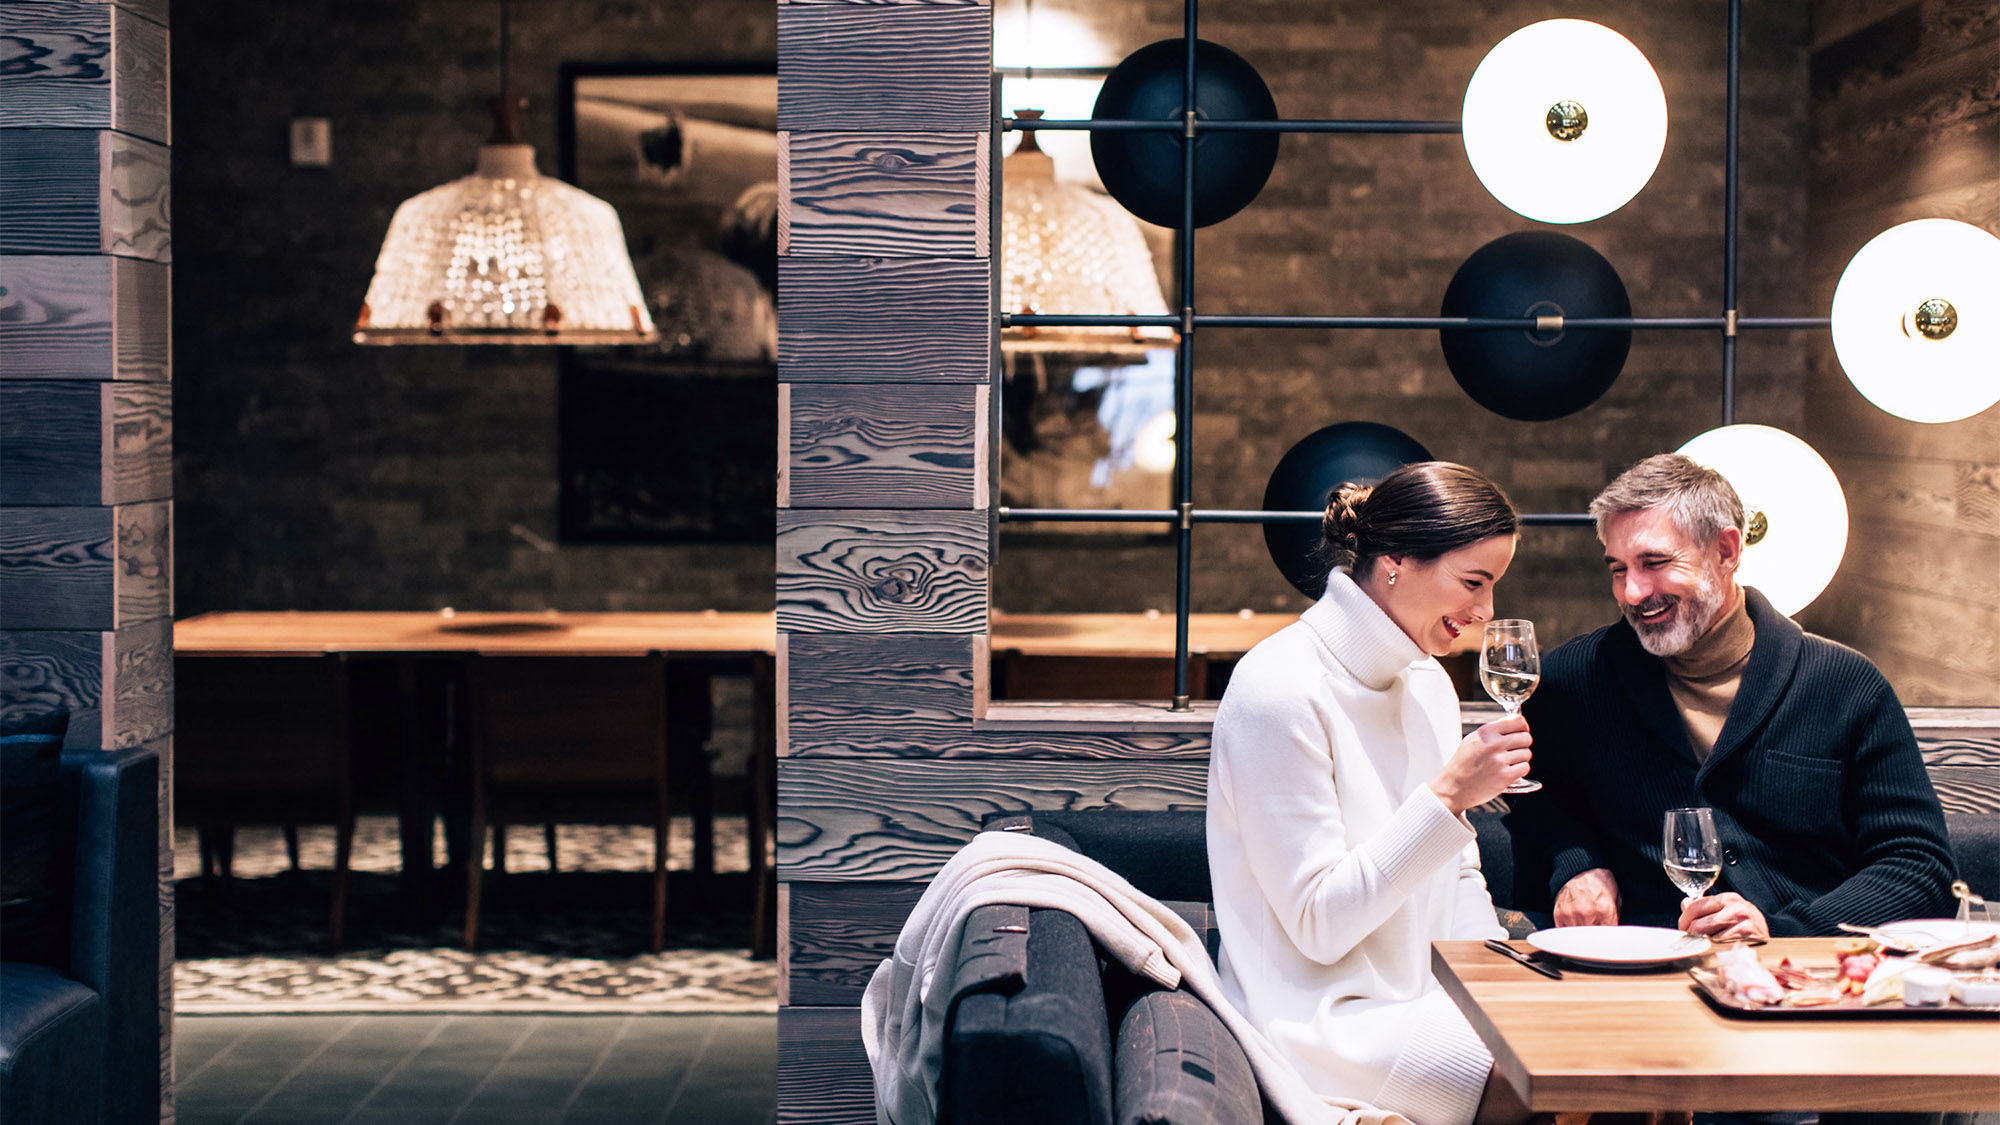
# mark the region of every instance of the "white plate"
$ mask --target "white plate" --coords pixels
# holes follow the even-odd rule
[[[1710,949],[1710,940],[1670,928],[1619,925],[1559,927],[1530,933],[1525,940],[1536,949],[1584,964],[1624,967],[1634,967],[1665,964],[1701,955]]]
[[[1908,919],[1873,928],[1878,932],[1909,943],[1923,949],[2000,935],[2000,922],[1979,921],[1973,922],[1961,922],[1954,919]]]

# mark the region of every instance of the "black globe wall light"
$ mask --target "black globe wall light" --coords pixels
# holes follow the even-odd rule
[[[1544,421],[1575,413],[1599,399],[1616,380],[1630,351],[1630,329],[1565,327],[1563,322],[1583,318],[1631,318],[1631,301],[1618,273],[1600,253],[1576,238],[1549,231],[1525,231],[1503,236],[1473,252],[1455,274],[1442,298],[1442,317],[1537,318],[1544,325],[1530,331],[1441,329],[1439,335],[1446,364],[1466,394],[1488,410],[1520,421]]]
[[[1094,163],[1107,192],[1135,216],[1156,225],[1178,227],[1182,220],[1183,138],[1178,130],[1092,132],[1091,147]],[[1197,228],[1220,222],[1246,207],[1264,187],[1276,164],[1280,138],[1277,132],[1204,132],[1195,138],[1194,224]],[[1184,114],[1185,38],[1155,42],[1129,55],[1107,76],[1093,110],[1093,120],[1181,122]],[[1277,108],[1268,87],[1247,60],[1218,44],[1197,38],[1195,110],[1198,120],[1277,121]]]
[[[1263,502],[1265,512],[1323,511],[1331,495],[1345,483],[1372,484],[1404,464],[1433,460],[1428,450],[1410,436],[1388,425],[1352,420],[1324,427],[1299,441],[1280,459],[1268,482]],[[1320,523],[1264,523],[1267,550],[1289,583],[1301,593],[1315,600],[1323,593],[1330,563],[1320,552],[1324,529]]]

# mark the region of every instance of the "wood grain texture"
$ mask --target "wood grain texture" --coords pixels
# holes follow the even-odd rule
[[[171,378],[171,267],[161,263],[121,257],[112,259],[113,303],[112,377],[121,381],[165,382]]]
[[[38,381],[0,382],[0,505],[95,506],[164,498],[171,494],[171,391],[166,385]]]
[[[787,453],[791,428],[791,410],[792,384],[781,382],[778,386],[777,408],[778,412],[778,447],[781,452],[777,463],[776,497],[775,506],[780,509],[789,508],[791,504],[790,491],[791,478],[790,459]]]
[[[35,3],[0,4],[0,42],[7,44],[5,70],[0,72],[0,127],[106,128],[112,125],[113,75],[112,8],[94,0],[41,0]]]
[[[787,432],[788,505],[798,507],[873,508],[970,508],[976,495],[977,389],[973,386],[802,384],[790,389]]]
[[[1858,636],[1864,637],[1880,661],[1895,652],[1933,661],[1943,667],[1999,683],[2000,679],[2000,606],[1980,606],[1945,597],[1879,588],[1858,590],[1850,588],[1835,595],[1829,608],[1854,624]],[[1940,638],[1950,638],[1950,643],[1940,643]]]
[[[0,381],[0,504],[92,506],[106,504],[112,461],[112,384],[46,381]]]
[[[1919,743],[1932,782],[1945,809],[1951,812],[2000,811],[2000,728],[1942,730],[1928,738],[1927,723],[1914,723],[1917,727]]]
[[[987,528],[984,513],[936,511],[923,513],[788,510],[777,513],[777,627],[784,632],[888,633],[975,633],[984,631],[987,606]]]
[[[113,47],[112,70],[111,128],[165,144],[171,143],[169,106],[168,31],[161,24],[114,6],[111,17]]]
[[[1993,64],[1993,40],[1969,42],[1950,54],[1924,60],[1883,79],[1840,90],[1839,96],[1816,104],[1813,112],[1812,189],[1815,199],[1826,199],[1843,208],[1881,205],[1991,176],[2000,152],[2000,69]],[[1815,61],[1817,70],[1826,58],[1823,52]]]
[[[163,618],[156,621],[126,626],[109,635],[111,681],[105,694],[104,719],[100,737],[107,748],[125,748],[168,734],[173,730],[173,632],[171,620]]]
[[[791,740],[789,756],[805,758],[869,758],[1007,760],[1142,761],[1206,761],[1211,743],[1207,732],[1147,732],[1051,729],[1057,724],[1042,723],[1036,730],[991,730],[977,723],[968,728],[945,727],[900,729],[891,727],[860,726],[850,732],[831,728],[824,736],[806,741]]]
[[[1808,307],[1828,308],[1838,279],[1856,252],[1875,236],[1900,223],[1923,218],[1947,218],[2000,230],[2000,172],[1974,182],[1947,186],[1884,206],[1816,209],[1811,215],[1808,228],[1811,251],[1809,273],[1811,288]]]
[[[8,130],[0,147],[0,198],[6,199],[7,221],[0,224],[0,254],[93,254],[102,250],[99,186],[100,133],[85,130],[26,128]]]
[[[778,1097],[777,1120],[783,1125],[873,1125],[876,1120],[871,1071],[861,1042],[859,1009],[854,1007],[786,1007],[778,1012]]]
[[[978,831],[983,818],[994,813],[1056,808],[1197,809],[1205,805],[1207,766],[1200,762],[940,761],[835,761],[793,758],[780,761],[778,839],[781,879],[788,881],[907,881],[927,879]]]
[[[43,508],[0,508],[0,573],[6,574],[6,593],[0,600],[0,630],[109,630],[117,628],[117,518],[114,508]]]
[[[117,539],[115,557],[116,616],[113,629],[152,620],[172,618],[172,505],[168,500],[119,505],[114,508]]]
[[[171,262],[170,150],[164,146],[124,134],[101,133],[103,166],[101,203],[102,237],[101,248],[105,253],[166,263]]]
[[[859,1005],[867,982],[881,963],[891,955],[902,928],[928,884],[854,882],[832,883],[786,883],[793,906],[790,931],[794,939],[787,985],[797,1005]],[[1211,936],[1217,923],[1207,903],[1169,903],[1199,933]]]
[[[1521,972],[1520,966],[1474,941],[1444,941],[1432,944],[1432,972],[1495,1056],[1495,1068],[1536,1112],[1655,1110],[1783,1111],[1811,1105],[1827,1110],[1976,1110],[2000,1104],[2000,1025],[1986,1019],[1904,1020],[1887,1025],[1865,1020],[1791,1021],[1719,1018],[1689,987],[1688,975],[1677,966],[1639,974],[1566,973],[1560,982]],[[1776,938],[1758,954],[1767,965],[1787,957],[1800,966],[1831,966],[1835,938]]]
[[[172,387],[162,383],[113,383],[105,386],[105,393],[111,400],[109,409],[110,427],[108,456],[109,502],[121,504],[168,498],[172,493]]]
[[[1957,765],[1933,765],[1928,772],[1944,811],[1957,813],[1986,812],[2000,813],[2000,768],[1988,765],[1961,766]]]
[[[983,131],[990,126],[991,8],[963,5],[897,4],[891,5],[787,4],[778,9],[779,128],[785,130],[855,130],[878,131],[939,130]]]
[[[0,715],[25,714],[60,702],[71,709],[71,720],[64,747],[93,749],[124,748],[162,737],[172,730],[172,623],[163,619],[112,632],[0,630],[0,681],[8,686],[0,702]]]
[[[978,384],[975,406],[975,431],[973,443],[975,455],[973,474],[975,490],[972,507],[983,511],[991,506],[992,465],[998,462],[992,455],[992,440],[994,412],[990,383]]]
[[[960,382],[986,385],[992,368],[991,277],[987,263],[974,260],[917,260],[785,257],[779,262],[780,377],[791,382]]]
[[[11,255],[0,259],[0,348],[8,358],[0,367],[0,380],[58,378],[105,379],[113,373],[114,317],[113,259],[100,256]],[[0,224],[0,241],[7,237],[3,230],[19,221],[10,203],[8,224]],[[0,165],[6,161],[5,145],[0,145]]]
[[[849,636],[829,634],[787,635],[778,670],[784,684],[786,754],[806,756],[887,755],[925,756],[924,749],[939,742],[968,741],[972,719],[974,639],[966,636]]]
[[[784,884],[790,896],[790,959],[786,978],[793,1005],[857,1005],[867,981],[891,949],[907,917],[925,889],[926,883],[870,882],[823,883],[795,882]]]
[[[987,247],[979,232],[990,200],[979,189],[988,154],[984,134],[916,133],[877,135],[848,132],[780,132],[779,145],[783,157],[784,243],[780,253],[803,255],[875,255],[895,257],[986,257]]]
[[[169,0],[112,0],[117,7],[146,18],[163,26],[169,25]]]

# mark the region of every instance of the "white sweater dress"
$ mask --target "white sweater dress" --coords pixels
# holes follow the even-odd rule
[[[1426,785],[1461,741],[1458,704],[1448,676],[1343,571],[1334,571],[1323,597],[1296,622],[1256,646],[1236,667],[1215,720],[1208,789],[1207,841],[1221,946],[1220,971],[1225,996],[1293,1062],[1316,1092],[1396,1110],[1420,1125],[1465,1125],[1474,1117],[1492,1058],[1430,973],[1430,941],[1504,936],[1478,866],[1476,835],[1468,821],[1451,813]]]

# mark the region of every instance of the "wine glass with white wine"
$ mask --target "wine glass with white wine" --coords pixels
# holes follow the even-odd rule
[[[1680,808],[1666,811],[1663,832],[1663,866],[1668,877],[1689,901],[1701,896],[1718,880],[1721,866],[1721,850],[1711,808]]]
[[[1538,686],[1540,675],[1539,653],[1532,621],[1517,619],[1499,619],[1486,622],[1480,657],[1480,679],[1487,693],[1510,715],[1516,714]],[[1509,784],[1504,791],[1515,794],[1535,792],[1543,788],[1540,782],[1524,777]]]

